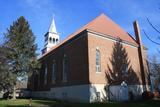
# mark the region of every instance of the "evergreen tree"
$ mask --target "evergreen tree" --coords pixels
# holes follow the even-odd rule
[[[0,91],[11,91],[11,87],[13,86],[16,81],[16,77],[13,73],[9,71],[8,58],[9,57],[8,54],[8,50],[2,46],[0,46]]]
[[[24,17],[23,16],[19,17],[17,21],[13,22],[13,26],[12,24],[8,30],[7,28],[7,33],[5,33],[5,38],[6,40],[4,46],[9,49],[9,60],[8,65],[9,63],[10,68],[9,68],[12,73],[16,74],[16,76],[21,78],[25,77],[30,73],[34,72],[39,66],[38,62],[36,60],[36,55],[37,57],[36,51],[37,47],[35,43],[35,37],[28,23]],[[15,86],[14,88],[14,93],[15,91]],[[13,96],[15,99],[15,94]]]

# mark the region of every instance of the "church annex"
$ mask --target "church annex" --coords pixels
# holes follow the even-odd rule
[[[32,97],[58,99],[66,100],[74,102],[87,102],[102,101],[103,99],[124,100],[129,100],[128,93],[132,93],[137,98],[143,91],[148,90],[150,86],[149,73],[147,63],[147,50],[142,44],[139,27],[137,21],[134,22],[135,39],[104,14],[101,14],[93,20],[75,32],[70,35],[62,41],[60,41],[59,34],[57,33],[54,20],[53,20],[49,30],[45,35],[45,43],[44,48],[42,51],[42,57],[38,58],[41,64],[41,68],[38,74],[33,74],[28,83],[28,87],[31,91]],[[122,72],[121,75],[115,72],[121,69],[116,68],[115,66],[123,62],[123,60],[115,58],[120,58],[120,54],[116,53],[117,57],[113,58],[117,48],[114,46],[118,46],[118,44],[125,54],[121,55],[126,57],[127,61],[124,61],[123,71],[118,72]],[[130,69],[132,73],[128,77],[127,75]],[[124,93],[122,89],[127,87]],[[114,77],[117,78],[119,79],[114,79]]]

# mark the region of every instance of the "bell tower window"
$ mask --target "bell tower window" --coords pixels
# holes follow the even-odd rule
[[[52,40],[51,36],[49,39],[49,42],[53,41]]]
[[[43,54],[51,49],[53,49],[51,48],[58,44],[59,40],[59,34],[56,29],[56,24],[55,23],[54,16],[51,23],[51,24],[48,31],[47,32],[44,36],[45,36],[45,42],[44,47],[42,51],[42,55]]]
[[[55,43],[55,38],[53,38],[53,43]]]
[[[58,41],[58,39],[56,39],[56,44]]]

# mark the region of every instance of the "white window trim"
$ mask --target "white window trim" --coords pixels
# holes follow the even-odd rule
[[[101,73],[101,66],[99,65],[100,66],[96,65],[96,73]],[[97,70],[98,66],[100,70],[98,72]]]
[[[96,73],[101,73],[101,55],[99,48],[100,47],[96,47],[96,58],[95,58],[97,62],[97,51],[98,51],[100,55],[99,54],[100,60],[99,58],[100,62],[98,63],[100,63],[98,66],[96,63],[96,69]],[[99,67],[99,70],[97,70],[98,69]]]
[[[96,99],[97,101],[101,101],[101,93],[97,91],[96,94]]]

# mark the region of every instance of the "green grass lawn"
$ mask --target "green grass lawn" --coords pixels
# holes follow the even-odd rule
[[[32,107],[160,107],[160,100],[152,100],[146,101],[132,102],[128,102],[124,103],[116,102],[100,103],[93,103],[89,104],[83,103],[70,103],[57,101],[47,100],[32,100]],[[0,103],[0,107],[29,107],[29,100],[25,99],[9,100],[2,100],[1,98]]]

